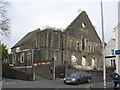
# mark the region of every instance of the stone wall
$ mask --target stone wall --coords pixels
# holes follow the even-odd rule
[[[53,66],[48,65],[50,66],[46,65],[40,65],[42,66],[35,67],[35,72],[36,78],[37,80],[41,80],[41,78],[46,79],[51,79],[52,81],[53,77],[53,69],[51,72],[51,67]]]
[[[9,66],[4,64],[3,67],[3,71],[2,76],[8,78],[16,79],[27,80],[33,80],[33,75],[30,73],[26,73],[25,71],[13,69],[14,68],[7,67]]]

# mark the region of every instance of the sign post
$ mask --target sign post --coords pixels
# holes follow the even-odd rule
[[[33,81],[35,81],[35,76],[36,78],[35,73],[35,67],[37,67],[37,63],[33,63]]]

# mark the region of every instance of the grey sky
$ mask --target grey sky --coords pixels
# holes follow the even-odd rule
[[[16,43],[25,35],[29,32],[34,30],[38,28],[42,29],[47,26],[55,27],[58,28],[62,28],[64,29],[79,15],[80,11],[81,10],[86,11],[93,25],[94,26],[95,26],[97,32],[101,39],[101,19],[100,4],[100,0],[78,0],[8,0],[11,2],[11,6],[8,9],[8,16],[11,20],[11,34],[10,38],[2,38],[2,42],[6,43],[9,49],[10,48]],[[115,28],[118,23],[118,0],[114,0],[108,1],[103,0],[104,20],[104,21],[105,41],[107,42],[113,37],[114,37],[113,29]]]

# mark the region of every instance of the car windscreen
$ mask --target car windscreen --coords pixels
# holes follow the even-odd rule
[[[70,75],[72,77],[76,77],[80,76],[78,73],[74,73]]]

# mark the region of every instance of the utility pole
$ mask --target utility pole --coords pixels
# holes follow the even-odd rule
[[[56,61],[55,52],[57,51],[54,51],[54,58],[53,65],[54,63],[53,68],[53,80],[55,80],[55,72],[56,74],[55,69],[56,65],[55,67]]]
[[[54,70],[53,74],[53,78],[55,81],[55,75],[56,71],[55,67],[56,69],[56,58],[55,53],[60,49],[56,49],[58,50],[55,50],[53,54],[54,54],[54,60],[53,65],[54,63],[53,68],[53,72]]]
[[[101,19],[102,31],[102,39],[103,51],[102,53],[103,57],[103,78],[104,88],[106,88],[106,70],[105,57],[105,49],[104,36],[104,24],[103,13],[103,9],[102,0],[101,1]]]

